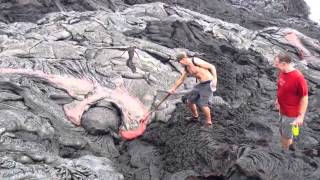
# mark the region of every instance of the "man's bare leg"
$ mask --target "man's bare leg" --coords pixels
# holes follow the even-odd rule
[[[291,139],[287,139],[286,137],[282,136],[281,135],[281,140],[282,148],[285,150],[289,150],[289,146],[292,144],[293,140]]]
[[[202,106],[201,109],[205,116],[206,123],[207,125],[211,125],[212,124],[211,115],[210,108],[207,106]]]
[[[192,116],[195,117],[199,117],[196,104],[192,103],[188,103],[188,105],[191,110]]]

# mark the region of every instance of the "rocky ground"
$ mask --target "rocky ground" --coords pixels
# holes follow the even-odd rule
[[[176,1],[128,0],[83,0],[79,1],[65,0],[35,0],[0,1],[0,148],[0,179],[135,179],[139,180],[226,179],[230,180],[253,179],[320,179],[319,111],[320,57],[320,26],[308,19],[308,8],[303,0],[248,0],[244,1],[228,0]],[[296,150],[287,152],[280,149],[278,126],[278,114],[274,106],[277,72],[272,65],[273,56],[282,51],[288,51],[294,59],[297,67],[304,73],[309,85],[309,108],[300,136],[296,140]],[[191,114],[181,101],[181,97],[196,83],[194,78],[189,78],[183,86],[160,107],[148,124],[138,123],[147,111],[158,103],[182,71],[182,67],[174,61],[177,52],[185,50],[189,55],[203,58],[217,67],[218,87],[211,102],[214,124],[212,128],[205,128],[202,123],[192,123],[185,121]],[[124,133],[135,139],[125,140]]]

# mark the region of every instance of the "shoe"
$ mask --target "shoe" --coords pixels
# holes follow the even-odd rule
[[[294,143],[289,146],[289,150],[293,151],[297,151],[295,150],[297,149],[295,144]]]

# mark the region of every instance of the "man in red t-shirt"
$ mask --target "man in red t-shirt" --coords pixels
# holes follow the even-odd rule
[[[302,73],[298,70],[294,68],[291,57],[287,54],[280,54],[275,57],[274,62],[274,66],[280,70],[277,85],[278,88],[277,93],[276,106],[280,113],[281,117],[281,124],[279,128],[281,135],[281,142],[283,149],[288,150],[290,145],[293,143],[292,125],[296,125],[301,126],[303,122],[308,103],[308,88],[307,83]]]

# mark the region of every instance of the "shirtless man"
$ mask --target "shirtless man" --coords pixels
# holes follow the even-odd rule
[[[197,109],[197,105],[200,107],[205,116],[206,123],[206,127],[210,127],[212,125],[211,114],[209,106],[209,100],[212,96],[213,93],[216,89],[217,81],[217,77],[216,70],[215,66],[201,59],[197,58],[190,58],[184,53],[179,53],[177,56],[177,61],[186,68],[180,77],[174,84],[170,91],[171,94],[175,93],[176,89],[180,86],[189,75],[193,76],[199,80],[200,82],[196,85],[188,96],[187,103],[191,110],[192,115],[192,119],[198,121],[199,115]]]

